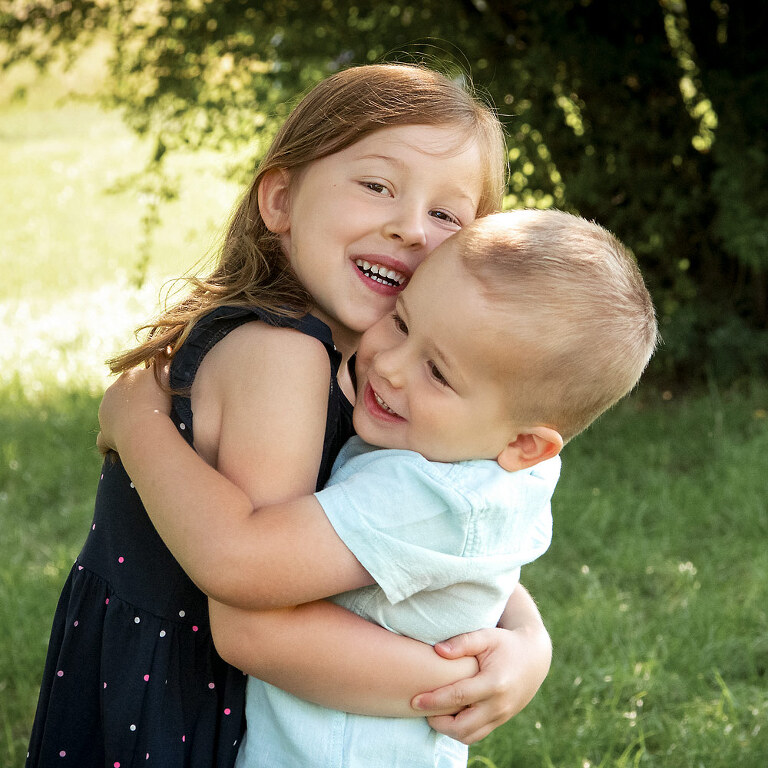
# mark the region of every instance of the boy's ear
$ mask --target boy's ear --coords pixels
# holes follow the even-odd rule
[[[274,234],[284,234],[290,230],[290,179],[289,172],[282,168],[275,168],[266,172],[260,181],[258,188],[258,205],[261,216],[267,228]]]
[[[502,468],[508,471],[516,471],[527,468],[559,454],[563,446],[563,437],[555,430],[547,427],[536,426],[519,433],[513,441],[509,442],[497,458],[497,461]]]

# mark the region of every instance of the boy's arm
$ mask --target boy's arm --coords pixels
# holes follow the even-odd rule
[[[431,646],[396,634],[365,620],[336,605],[322,601],[286,608],[263,611],[248,611],[209,601],[212,632],[217,649],[226,661],[250,674],[304,699],[327,707],[360,714],[395,717],[421,717],[433,714],[454,713],[458,709],[451,701],[430,711],[414,710],[410,705],[411,698],[425,689],[454,682],[477,673],[477,661],[472,656],[451,660],[442,659]]]

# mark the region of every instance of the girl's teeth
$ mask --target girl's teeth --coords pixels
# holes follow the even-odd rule
[[[377,282],[384,283],[401,285],[406,280],[402,274],[378,264],[372,264],[364,260],[359,259],[354,262],[363,272],[367,273],[369,277]]]

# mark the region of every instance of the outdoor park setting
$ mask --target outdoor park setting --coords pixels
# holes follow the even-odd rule
[[[290,108],[312,85],[336,69],[383,60],[421,61],[471,79],[497,109],[507,132],[509,171],[504,207],[560,208],[596,220],[632,247],[656,305],[662,342],[639,388],[564,449],[562,476],[553,499],[554,537],[549,552],[523,570],[521,581],[535,598],[554,644],[550,676],[528,708],[470,750],[470,766],[760,768],[768,764],[768,511],[765,455],[768,451],[768,157],[768,8],[716,0],[538,0],[424,0],[420,3],[275,0],[251,3],[216,0],[0,2],[0,340],[0,766],[23,767],[52,618],[62,586],[90,526],[100,461],[95,444],[101,395],[109,380],[104,360],[133,344],[133,331],[156,314],[171,280],[212,259],[243,186]]]

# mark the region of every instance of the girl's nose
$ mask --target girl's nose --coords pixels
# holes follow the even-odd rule
[[[392,215],[386,225],[385,230],[385,236],[401,241],[405,247],[423,247],[426,243],[426,234],[422,214],[410,206],[400,206]]]

